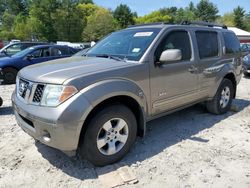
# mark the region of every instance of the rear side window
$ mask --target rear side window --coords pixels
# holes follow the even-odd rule
[[[163,51],[170,49],[177,49],[181,50],[182,54],[182,60],[190,60],[192,55],[191,49],[191,45],[189,35],[187,31],[177,30],[179,31],[173,31],[168,34],[167,35],[160,44],[157,48],[156,52],[155,53],[156,61],[159,61],[161,55]]]
[[[240,44],[238,38],[234,35],[236,34],[225,32],[223,34],[226,50],[226,54],[232,54],[240,52]]]
[[[198,47],[200,59],[202,59],[216,57],[219,55],[219,50],[218,35],[216,32],[206,31],[196,31],[196,36]]]
[[[60,47],[58,48],[61,52],[61,55],[69,55],[70,54],[69,49],[68,47]]]

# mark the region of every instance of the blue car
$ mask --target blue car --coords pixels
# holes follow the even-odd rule
[[[19,70],[25,67],[30,65],[48,61],[51,60],[68,57],[71,56],[77,52],[77,50],[73,48],[67,46],[53,45],[38,45],[40,46],[36,46],[30,47],[13,55],[9,57],[4,57],[0,59],[0,68],[2,69],[3,75],[3,84],[11,84],[15,83],[16,77],[17,74]]]

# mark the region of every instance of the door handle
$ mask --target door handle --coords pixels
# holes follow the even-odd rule
[[[194,66],[192,65],[188,70],[190,73],[194,73],[198,71],[198,69]]]

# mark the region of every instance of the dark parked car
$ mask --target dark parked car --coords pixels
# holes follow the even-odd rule
[[[15,83],[16,76],[18,71],[24,67],[30,65],[39,63],[51,60],[68,57],[72,55],[78,51],[76,49],[67,46],[51,45],[38,45],[40,46],[36,46],[30,47],[26,49],[11,56],[1,58],[0,61],[0,68],[2,68],[3,74],[4,84],[11,84]]]
[[[244,43],[246,44],[241,44],[241,49],[244,55],[245,53],[246,55],[250,53],[250,44],[248,43]]]
[[[245,76],[248,76],[250,73],[250,54],[246,55],[243,59],[243,68],[244,72],[243,72]]]
[[[44,45],[49,43],[39,42],[17,42],[15,43],[11,43],[7,45],[0,50],[0,57],[12,56],[13,55],[29,47],[39,45]]]

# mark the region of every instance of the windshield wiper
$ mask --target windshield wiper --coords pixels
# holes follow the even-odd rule
[[[97,55],[96,56],[96,57],[107,58],[119,61],[126,61],[123,59],[112,55],[104,54],[99,54]]]

